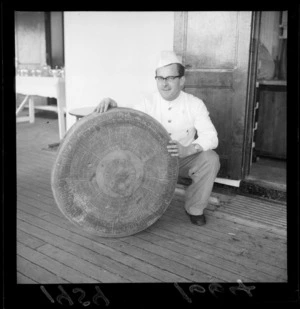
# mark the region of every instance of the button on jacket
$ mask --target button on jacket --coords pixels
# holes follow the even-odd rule
[[[163,125],[170,135],[171,139],[176,140],[184,146],[188,146],[192,143],[200,144],[204,151],[214,149],[218,146],[218,139],[217,132],[209,116],[209,113],[203,101],[200,99],[190,94],[181,91],[180,95],[174,101],[167,101],[162,98],[158,92],[155,93],[151,96],[145,98],[141,103],[134,106],[134,108],[151,116]],[[195,135],[196,131],[198,136],[195,141]]]

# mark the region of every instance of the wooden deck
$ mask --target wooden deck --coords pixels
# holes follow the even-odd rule
[[[231,196],[213,193],[220,200],[220,204],[211,204],[206,211],[207,223],[204,227],[193,226],[185,214],[183,206],[183,196],[181,190],[177,190],[173,200],[166,212],[156,223],[146,230],[135,235],[122,238],[102,238],[91,235],[77,228],[63,216],[57,207],[53,198],[50,183],[50,175],[56,152],[48,149],[48,145],[58,142],[58,127],[56,117],[42,117],[37,115],[35,124],[17,123],[17,283],[73,283],[142,282],[235,282],[239,279],[245,282],[287,282],[286,209],[286,205],[237,195]]]

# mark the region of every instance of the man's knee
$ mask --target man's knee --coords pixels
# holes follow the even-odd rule
[[[218,154],[215,151],[211,150],[207,150],[209,151],[204,151],[200,153],[197,157],[197,159],[189,171],[189,177],[192,177],[191,178],[200,176],[201,180],[204,174],[205,175],[212,175],[216,176],[220,168],[220,162]]]
[[[205,161],[205,163],[211,165],[209,166],[213,167],[218,170],[220,169],[220,161],[219,156],[216,152],[212,150],[207,150],[209,151],[203,151],[201,154],[201,159]]]

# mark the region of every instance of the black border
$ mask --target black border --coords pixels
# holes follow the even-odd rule
[[[299,304],[299,160],[299,50],[299,18],[300,6],[258,6],[252,5],[242,8],[235,5],[218,6],[218,10],[288,10],[288,116],[288,152],[287,171],[288,175],[287,184],[288,224],[288,283],[248,283],[244,286],[236,282],[214,286],[217,290],[215,296],[209,291],[210,285],[206,283],[194,287],[192,283],[164,284],[100,284],[92,285],[88,284],[56,285],[16,285],[16,278],[16,143],[15,99],[14,42],[14,11],[101,11],[114,11],[113,5],[100,8],[95,5],[85,9],[77,5],[68,6],[61,3],[57,5],[51,2],[34,4],[23,1],[20,5],[7,0],[7,2],[1,2],[1,32],[2,80],[2,124],[1,129],[2,145],[2,186],[3,216],[2,225],[4,240],[2,248],[3,252],[3,308],[10,308],[62,308],[66,307],[79,308],[87,307],[128,308],[145,308],[162,307],[169,308],[176,307],[199,308],[206,303],[213,304],[261,304]],[[62,299],[62,305],[58,303],[56,298],[59,294],[63,295],[61,288],[72,298],[74,303],[71,307],[66,298]],[[79,294],[71,292],[75,288],[80,288],[87,293],[81,304],[78,300]],[[92,301],[99,287],[109,302],[105,302],[104,298],[97,297],[98,306]],[[183,11],[196,9],[178,7],[173,6],[163,9],[160,5],[158,10]],[[119,9],[136,11],[136,7],[127,4]],[[213,7],[202,6],[199,10],[215,10],[217,6]],[[54,303],[45,295],[43,288],[52,296]],[[230,288],[236,289],[236,296],[231,292]],[[84,306],[83,302],[89,300],[92,302]]]

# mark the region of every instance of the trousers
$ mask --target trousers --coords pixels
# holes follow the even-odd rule
[[[189,214],[194,215],[203,215],[203,210],[207,207],[209,198],[210,197],[215,179],[220,168],[220,162],[218,154],[212,150],[208,150],[197,153],[184,158],[179,158],[179,176],[192,179],[191,185],[187,187],[185,194],[185,209]]]

